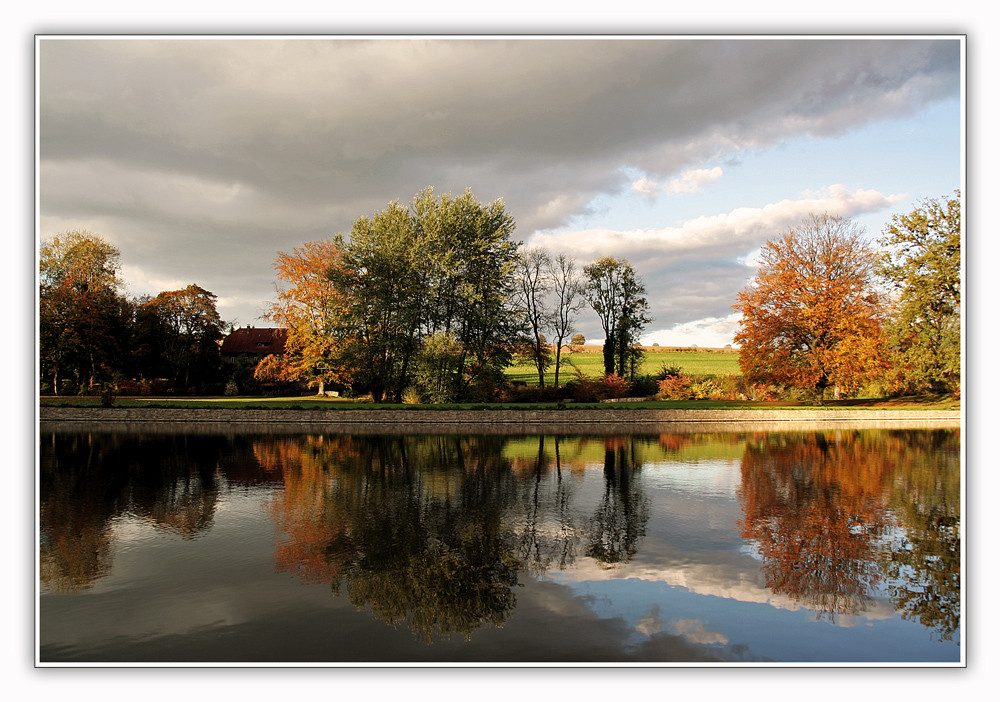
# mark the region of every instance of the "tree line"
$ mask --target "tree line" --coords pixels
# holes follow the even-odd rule
[[[93,394],[108,385],[165,383],[172,392],[205,394],[228,382],[243,389],[259,383],[299,382],[383,401],[402,402],[406,393],[424,402],[494,401],[508,385],[505,371],[517,358],[530,358],[538,370],[540,387],[545,385],[545,371],[555,365],[558,388],[563,348],[574,332],[581,311],[589,302],[607,330],[605,373],[634,378],[641,355],[637,339],[649,319],[645,288],[628,261],[606,256],[581,269],[572,258],[525,247],[512,239],[516,222],[500,200],[483,204],[468,190],[458,196],[436,195],[431,187],[417,194],[408,206],[393,201],[383,210],[355,220],[349,235],[306,244],[278,255],[274,268],[281,285],[266,311],[267,318],[288,331],[285,354],[266,357],[252,368],[222,365],[218,345],[232,326],[220,319],[214,294],[196,285],[133,300],[123,294],[119,250],[90,232],[72,232],[53,238],[40,248],[39,339],[42,390],[57,393]],[[554,339],[554,354],[545,337]]]
[[[507,384],[505,370],[518,356],[530,358],[538,371],[539,387],[545,387],[545,371],[554,364],[558,388],[563,348],[573,334],[580,311],[589,302],[610,332],[605,348],[605,372],[631,378],[635,375],[639,333],[649,321],[644,287],[628,261],[605,257],[581,269],[571,256],[553,256],[541,248],[527,248],[512,239],[516,223],[500,200],[483,204],[468,190],[458,196],[436,195],[431,187],[417,194],[408,206],[393,201],[383,210],[354,221],[349,238],[339,236],[280,253],[275,268],[282,285],[267,317],[289,330],[286,355],[267,358],[257,369],[258,380],[306,379],[321,390],[330,385],[380,401],[402,402],[409,392],[423,402],[496,401]]]
[[[743,315],[735,339],[740,346],[740,367],[746,380],[809,390],[821,403],[829,390],[836,397],[875,383],[887,395],[959,393],[961,381],[961,199],[957,190],[953,197],[925,200],[911,213],[893,215],[876,247],[867,241],[864,230],[850,219],[816,214],[762,247],[760,268],[732,306]]]
[[[219,345],[227,329],[216,308],[216,295],[196,285],[136,298],[126,297],[121,276],[120,251],[93,233],[76,231],[56,236],[39,249],[38,339],[41,390],[58,394],[96,394],[110,386],[141,386],[147,391],[206,392],[219,382],[221,367]]]
[[[39,356],[42,392],[93,394],[107,387],[136,386],[144,390],[217,395],[225,385],[246,393],[263,383],[296,382],[380,401],[485,402],[503,399],[509,384],[504,371],[518,359],[529,359],[538,374],[538,396],[554,396],[583,377],[565,382],[563,351],[585,307],[598,316],[604,333],[603,361],[606,381],[647,396],[639,337],[651,320],[645,285],[627,260],[604,256],[582,267],[573,259],[514,241],[515,222],[501,200],[483,204],[470,193],[438,196],[428,187],[404,206],[397,201],[354,222],[349,235],[308,243],[278,255],[274,267],[280,284],[266,317],[288,331],[285,353],[252,363],[222,364],[219,343],[232,328],[218,314],[215,295],[197,285],[133,299],[124,295],[119,251],[94,233],[70,231],[42,245],[39,258]],[[735,340],[740,347],[740,367],[746,382],[804,389],[819,399],[847,395],[875,383],[887,394],[958,393],[961,379],[961,284],[960,195],[923,202],[913,213],[894,215],[876,249],[853,220],[816,214],[762,246],[760,267],[733,305],[742,316]],[[676,383],[679,369],[664,369],[666,383]],[[553,387],[545,388],[548,369],[554,368]]]

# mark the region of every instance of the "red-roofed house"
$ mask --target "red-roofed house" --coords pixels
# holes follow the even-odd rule
[[[271,354],[280,355],[284,353],[287,336],[287,329],[267,328],[244,327],[236,329],[224,339],[220,350],[223,360],[234,364],[238,358],[245,356],[257,361]]]

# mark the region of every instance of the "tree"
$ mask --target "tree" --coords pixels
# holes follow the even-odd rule
[[[278,300],[270,304],[266,316],[288,330],[284,357],[269,358],[254,374],[260,380],[304,380],[318,388],[318,394],[324,394],[326,383],[349,384],[352,375],[344,362],[343,352],[346,339],[344,318],[346,303],[343,292],[333,281],[329,273],[334,267],[342,267],[344,245],[342,239],[337,238],[307,243],[289,253],[280,252],[273,267],[284,284],[278,291]]]
[[[537,247],[519,252],[516,261],[517,298],[529,328],[531,356],[537,370],[539,387],[544,387],[544,378],[545,372],[552,362],[542,330],[553,322],[553,312],[548,309],[545,300],[553,282],[550,277],[551,259],[546,251]]]
[[[425,338],[416,360],[414,376],[414,385],[420,397],[421,402],[436,404],[452,402],[456,398],[460,382],[460,365],[463,352],[462,346],[454,336],[446,332],[438,332]]]
[[[745,289],[738,294],[736,308],[743,314],[735,340],[740,346],[739,367],[748,381],[788,385],[813,391],[820,403],[828,387],[851,391],[877,377],[883,368],[883,326],[886,308],[876,282],[877,256],[863,238],[863,230],[851,220],[829,215],[813,215],[781,237],[767,242],[761,250],[761,268]]]
[[[162,292],[143,306],[159,320],[163,352],[175,386],[179,390],[186,391],[190,388],[203,388],[217,378],[221,366],[220,343],[224,335],[225,325],[216,308],[216,295],[192,283],[183,289]]]
[[[512,352],[517,338],[525,329],[515,303],[515,262],[519,246],[512,238],[516,224],[500,199],[487,204],[479,202],[468,189],[460,196],[434,196],[433,189],[429,188],[416,196],[412,209],[420,238],[429,244],[430,260],[422,262],[422,269],[433,263],[432,300],[426,333],[445,331],[455,334],[463,349],[460,367],[462,399],[481,401],[495,398],[498,388],[506,382],[504,370],[512,361]]]
[[[371,393],[377,403],[389,394],[396,403],[401,402],[403,390],[409,383],[410,363],[420,344],[420,329],[425,317],[425,302],[430,296],[425,273],[428,261],[425,243],[415,232],[415,222],[407,209],[394,202],[372,217],[361,217],[353,224],[350,242],[344,251],[343,266],[328,273],[346,299],[346,323],[356,330],[348,349],[358,372],[360,389]]]
[[[890,344],[894,355],[892,380],[897,389],[910,392],[938,392],[955,391],[960,385],[961,377],[961,208],[960,195],[957,191],[952,199],[926,200],[912,213],[893,216],[880,243],[890,249],[883,256],[881,272],[896,292],[897,297],[888,329]]]
[[[394,201],[383,211],[355,221],[344,256],[342,273],[331,272],[331,279],[344,293],[347,304],[346,322],[357,332],[350,349],[360,373],[357,385],[377,401],[389,396],[397,403],[412,379],[413,362],[424,338],[441,332],[453,336],[462,348],[457,367],[458,393],[465,399],[490,399],[505,380],[503,370],[510,364],[513,345],[523,326],[514,303],[514,270],[517,245],[511,238],[515,225],[500,199],[484,206],[467,190],[460,196],[435,196],[431,187],[416,195],[409,209]]]
[[[586,280],[585,294],[588,301],[598,315],[605,333],[604,352],[605,375],[617,373],[623,377],[631,377],[641,353],[636,344],[644,326],[650,322],[645,288],[627,260],[620,260],[610,257],[603,257],[583,269]]]
[[[573,336],[571,340],[571,345],[578,345],[583,346],[586,342],[585,335],[578,333]]]
[[[97,235],[85,230],[68,232],[54,237],[39,249],[39,265],[40,283],[43,289],[50,289],[62,286],[69,286],[81,290],[105,288],[115,290],[120,289],[120,251]]]
[[[561,253],[550,261],[549,271],[554,299],[554,303],[550,327],[553,333],[555,350],[555,365],[554,386],[558,388],[564,341],[573,332],[576,316],[586,303],[584,296],[584,285],[578,274],[575,260]],[[585,342],[585,338],[581,333],[572,337],[572,344],[582,346]]]
[[[126,354],[130,307],[120,292],[120,252],[97,235],[84,231],[73,231],[55,237],[41,247],[39,253],[39,358],[42,378],[50,378],[56,395],[67,380],[80,389],[93,388],[97,382],[109,380],[120,367]]]

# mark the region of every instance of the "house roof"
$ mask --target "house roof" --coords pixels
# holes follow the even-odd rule
[[[221,348],[221,353],[226,354],[252,353],[257,354],[283,354],[287,338],[287,329],[246,327],[235,330],[224,339]]]

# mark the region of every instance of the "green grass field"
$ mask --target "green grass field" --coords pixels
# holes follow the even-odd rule
[[[655,375],[662,366],[676,366],[689,375],[740,375],[737,349],[688,349],[669,347],[644,347],[644,358],[637,375]],[[604,375],[602,346],[583,346],[581,351],[568,353],[564,350],[560,381],[561,385],[575,377],[577,368],[588,378],[599,378]],[[507,374],[511,380],[524,382],[530,385],[538,385],[537,370],[528,359],[509,368]],[[546,375],[546,383],[551,384],[554,379],[554,369],[550,368]]]

